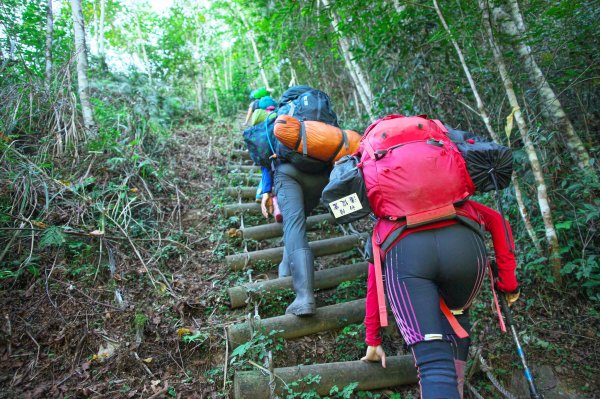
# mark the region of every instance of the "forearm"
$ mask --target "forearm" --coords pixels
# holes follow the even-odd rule
[[[371,346],[376,346],[381,344],[382,340],[380,334],[381,325],[380,324],[377,295],[375,278],[374,265],[369,262],[367,284],[366,309],[364,322],[366,335],[365,342]]]

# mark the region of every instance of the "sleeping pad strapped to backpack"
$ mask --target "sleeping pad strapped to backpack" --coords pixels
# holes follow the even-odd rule
[[[456,144],[466,162],[468,172],[475,185],[477,192],[485,192],[508,187],[511,181],[512,173],[513,169],[512,164],[513,159],[511,150],[507,147],[476,135],[472,133],[448,128],[448,135],[452,141]]]
[[[332,162],[337,160],[346,155],[354,153],[358,148],[361,137],[358,133],[350,130],[342,130],[341,128],[316,121],[301,121],[289,115],[282,115],[277,118],[275,124],[274,133],[278,140],[287,147],[316,159],[327,162]]]

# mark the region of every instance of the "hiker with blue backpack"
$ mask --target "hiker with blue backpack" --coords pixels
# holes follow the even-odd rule
[[[325,93],[307,86],[294,86],[284,92],[278,104],[277,119],[268,119],[255,130],[247,129],[244,133],[244,139],[253,160],[263,166],[263,195],[260,208],[266,218],[271,211],[270,206],[274,192],[283,218],[283,237],[284,247],[283,258],[278,269],[279,277],[291,276],[296,297],[286,310],[286,314],[301,316],[313,315],[316,310],[314,295],[314,256],[309,246],[306,231],[306,219],[310,212],[319,204],[322,190],[328,182],[333,160],[344,151],[349,153],[353,151],[347,139],[347,132],[339,128],[337,116],[331,108],[329,98]],[[319,153],[315,153],[314,138],[332,142],[327,146],[318,146]],[[329,140],[329,134],[339,134],[339,141]],[[293,143],[285,140],[291,135],[295,135]],[[324,151],[326,159],[315,158],[315,155],[322,158]],[[272,184],[273,190],[266,190]],[[310,122],[311,129],[306,128]]]
[[[465,368],[470,342],[469,308],[482,286],[486,271],[490,271],[483,236],[484,230],[491,233],[497,264],[497,277],[495,288],[511,303],[518,299],[514,245],[510,226],[499,212],[468,199],[476,191],[498,190],[509,184],[512,170],[512,156],[507,148],[461,131],[451,131],[440,122],[423,116],[413,117],[390,115],[373,123],[366,131],[355,156],[344,159],[334,168],[331,181],[324,191],[323,198],[337,218],[346,223],[373,212],[377,220],[371,240],[372,256],[368,271],[365,324],[367,351],[362,360],[386,363],[379,329],[388,325],[386,303],[387,299],[401,335],[413,354],[418,372],[422,398],[462,398]],[[356,210],[340,213],[340,199],[355,197]],[[505,327],[500,316],[501,328]]]

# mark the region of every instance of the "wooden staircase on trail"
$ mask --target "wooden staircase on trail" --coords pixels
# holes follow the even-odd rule
[[[228,288],[229,303],[232,309],[248,307],[246,319],[227,327],[228,353],[251,340],[254,333],[289,340],[330,331],[339,330],[351,324],[362,323],[365,312],[365,297],[348,298],[345,302],[318,307],[316,314],[310,317],[299,317],[292,315],[279,315],[274,317],[260,318],[261,306],[280,300],[276,293],[292,288],[291,277],[276,278],[277,266],[283,256],[282,225],[278,223],[268,223],[260,214],[260,205],[255,202],[256,187],[260,178],[260,168],[252,165],[248,154],[245,150],[235,149],[230,152],[230,160],[227,169],[232,182],[243,182],[249,186],[234,186],[225,189],[225,193],[233,200],[223,208],[224,216],[239,219],[239,227],[228,232],[229,236],[237,236],[242,244],[239,252],[225,257],[226,263],[233,272],[259,268],[260,272],[253,271],[252,282]],[[415,383],[417,379],[412,355],[388,356],[385,370],[380,364],[353,361],[300,365],[274,368],[273,363],[286,363],[286,354],[280,352],[268,357],[264,364],[251,363],[255,369],[248,371],[236,371],[234,377],[234,399],[253,399],[272,398],[285,392],[291,382],[296,392],[313,390],[320,395],[329,395],[332,387],[337,386],[339,390],[352,383],[358,383],[355,390],[374,390]],[[322,298],[342,283],[362,278],[366,286],[367,263],[356,253],[361,252],[369,233],[347,228],[335,227],[332,217],[321,207],[317,207],[318,213],[307,218],[310,245],[315,257],[315,264],[320,266],[315,273],[316,300],[318,305],[323,302]],[[307,379],[319,375],[319,381],[308,384]],[[365,337],[358,335],[355,342],[362,342]],[[289,302],[277,304],[284,310]],[[250,251],[249,247],[261,248]]]

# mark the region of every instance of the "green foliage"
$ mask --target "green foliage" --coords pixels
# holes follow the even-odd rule
[[[203,333],[197,330],[194,334],[182,336],[182,341],[187,344],[193,343],[193,344],[197,345],[201,344],[206,341],[209,337],[208,333]]]
[[[259,363],[263,361],[268,354],[269,350],[271,350],[275,353],[283,349],[283,339],[274,337],[277,334],[281,332],[281,330],[272,330],[267,333],[259,332],[260,333],[255,333],[251,339],[245,343],[238,346],[231,352],[229,360],[230,365],[237,368],[242,368],[246,367],[247,359],[256,359]]]
[[[66,242],[64,234],[60,228],[56,226],[49,226],[44,232],[41,237],[39,244],[40,248],[44,249],[50,247],[54,247],[52,246],[58,247],[62,246]]]

